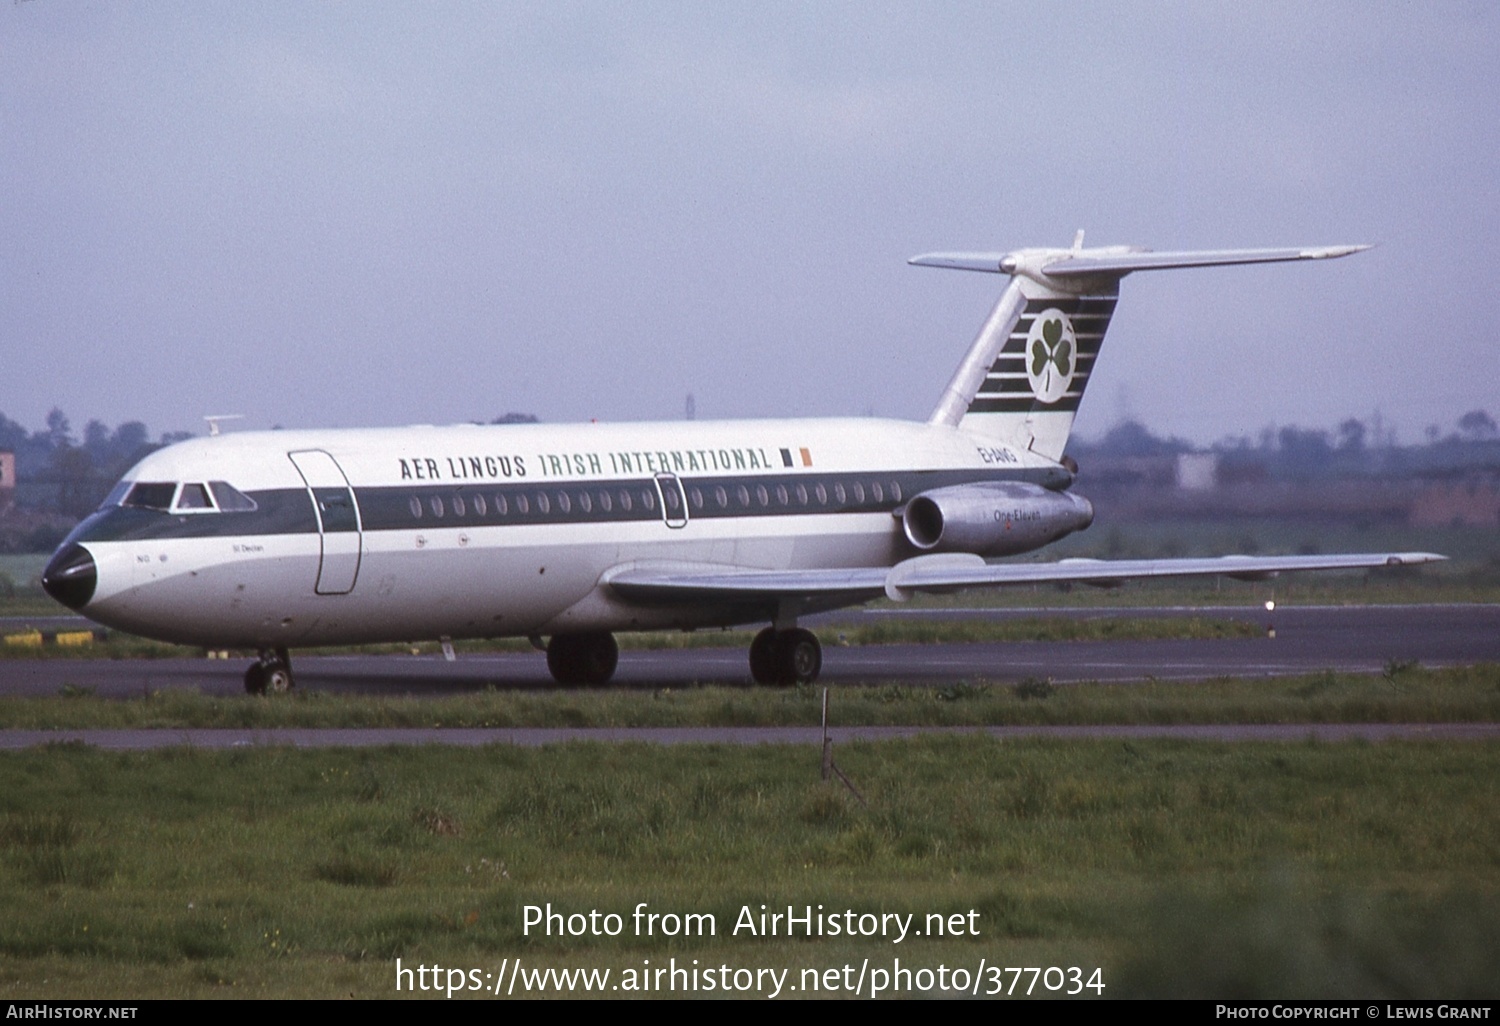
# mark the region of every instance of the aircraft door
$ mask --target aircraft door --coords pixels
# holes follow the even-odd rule
[[[687,500],[681,482],[674,474],[664,473],[655,475],[655,483],[661,502],[661,510],[667,527],[677,529],[685,527],[688,520],[688,509]]]
[[[330,454],[321,450],[304,450],[287,453],[306,484],[318,520],[320,539],[320,561],[315,590],[318,595],[348,594],[355,585],[361,561],[362,539],[361,521],[355,495],[344,473]]]

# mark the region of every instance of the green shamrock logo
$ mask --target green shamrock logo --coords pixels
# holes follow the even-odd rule
[[[1035,340],[1032,349],[1032,376],[1040,377],[1049,362],[1056,366],[1058,373],[1066,377],[1071,374],[1072,345],[1063,336],[1063,325],[1061,320],[1051,319],[1043,322],[1042,337]]]
[[[1036,316],[1028,333],[1026,349],[1027,357],[1027,374],[1034,395],[1040,402],[1048,404],[1057,402],[1071,386],[1076,366],[1076,335],[1069,319],[1062,311],[1051,307]]]

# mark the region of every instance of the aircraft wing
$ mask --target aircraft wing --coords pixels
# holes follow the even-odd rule
[[[1264,579],[1286,572],[1406,566],[1444,560],[1444,555],[1418,552],[1257,557],[1231,556],[1205,558],[1116,560],[1070,559],[1045,563],[988,563],[978,556],[959,554],[922,555],[888,567],[837,569],[769,570],[701,564],[639,563],[622,566],[605,575],[605,583],[623,599],[646,603],[675,603],[689,601],[748,603],[788,600],[850,605],[885,595],[899,602],[914,593],[1049,582],[1069,582],[1107,586],[1133,579],[1223,575],[1246,580]]]

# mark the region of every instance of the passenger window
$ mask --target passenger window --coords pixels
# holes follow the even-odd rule
[[[775,492],[779,505],[786,506],[789,501],[789,494],[785,484],[778,484],[775,489]]]
[[[878,482],[872,482],[871,487],[871,494],[874,501],[878,503],[883,501],[883,493],[881,484]]]
[[[622,488],[619,492],[619,497],[621,509],[626,512],[630,511],[632,507],[632,502],[630,494],[627,489]]]
[[[565,514],[570,512],[571,508],[571,501],[569,495],[565,492],[560,492],[556,494],[559,511]]]
[[[420,499],[413,495],[409,500],[409,509],[414,519],[420,519],[422,516],[422,505]]]
[[[440,496],[432,496],[429,501],[429,507],[436,518],[442,518],[445,513],[445,506]]]
[[[742,508],[748,508],[750,504],[750,498],[749,491],[744,484],[737,486],[736,494],[739,504]]]
[[[515,498],[515,503],[518,513],[524,515],[529,512],[529,503],[526,495],[522,494],[518,494]]]
[[[828,495],[825,486],[820,482],[815,485],[814,493],[820,505],[827,505]]]
[[[545,493],[537,493],[536,500],[537,509],[540,514],[547,514],[550,510],[550,501]]]
[[[508,514],[508,503],[504,493],[496,493],[495,498],[495,508],[497,515],[503,517]]]
[[[652,489],[648,488],[643,488],[641,492],[641,498],[643,506],[646,510],[655,510],[655,500]]]
[[[865,500],[864,490],[862,484],[858,482],[853,482],[851,486],[854,502],[858,504],[863,504]]]
[[[592,499],[589,493],[585,490],[581,490],[578,496],[579,506],[584,514],[591,512],[592,506]]]
[[[798,483],[795,489],[798,505],[806,505],[808,501],[808,493],[804,484]]]
[[[720,509],[725,509],[728,505],[728,497],[726,491],[723,486],[716,486],[714,493],[716,502]]]
[[[893,501],[900,502],[902,497],[902,492],[899,483],[893,480],[890,485],[890,494]]]
[[[486,501],[483,495],[477,495],[473,497],[473,502],[476,514],[481,517],[485,516],[487,512],[487,506]]]
[[[601,510],[607,513],[611,511],[612,507],[612,501],[609,492],[602,488],[599,493],[599,502]]]
[[[843,505],[847,502],[847,497],[845,489],[842,483],[835,483],[834,488],[834,493],[836,504]]]
[[[692,487],[689,491],[689,496],[693,509],[701,511],[704,504],[704,500],[703,495],[700,489],[696,487]]]
[[[455,516],[463,517],[466,513],[466,504],[461,494],[455,494],[452,499],[452,505]]]

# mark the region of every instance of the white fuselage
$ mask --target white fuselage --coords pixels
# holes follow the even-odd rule
[[[933,487],[1010,480],[1065,487],[1072,475],[1050,460],[948,427],[873,420],[769,420],[610,425],[520,425],[243,433],[186,441],[150,455],[129,472],[108,503],[69,537],[93,559],[95,581],[79,609],[100,623],[147,636],[188,643],[263,648],[420,639],[541,635],[750,622],[769,614],[743,605],[625,603],[601,583],[609,572],[648,563],[778,570],[888,566],[915,554],[902,532],[899,512],[906,500]],[[159,483],[154,506],[131,505],[129,487]],[[255,510],[228,509],[217,482],[250,499]]]

